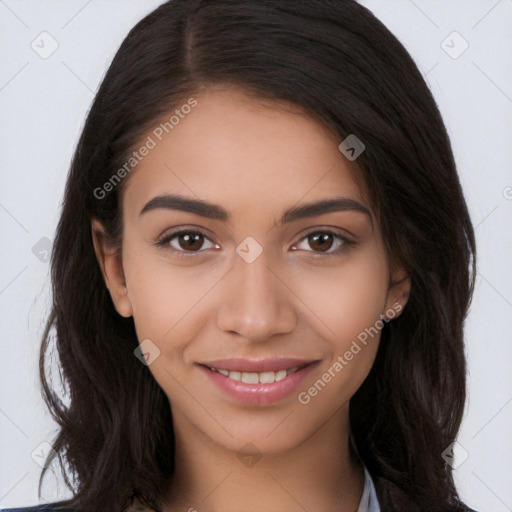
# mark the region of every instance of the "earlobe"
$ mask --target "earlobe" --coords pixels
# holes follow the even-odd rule
[[[122,263],[121,252],[119,247],[114,247],[108,243],[104,228],[100,221],[93,219],[91,223],[92,239],[97,261],[100,268],[106,286],[110,293],[113,302],[117,310],[120,315],[127,318],[133,315],[133,311],[132,306],[128,296],[128,292],[125,280]]]
[[[383,314],[390,320],[401,315],[404,308],[408,301],[410,293],[411,283],[410,278],[406,272],[402,269],[400,269],[393,272],[391,276],[386,304],[386,310]],[[392,314],[387,314],[388,311]]]

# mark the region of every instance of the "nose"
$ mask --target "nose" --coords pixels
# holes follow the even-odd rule
[[[234,255],[233,266],[222,281],[220,291],[217,321],[218,327],[221,331],[236,333],[253,343],[261,343],[278,334],[284,334],[292,332],[297,322],[297,316],[294,307],[294,295],[276,266],[270,268],[267,254],[265,250],[250,264],[237,254]]]

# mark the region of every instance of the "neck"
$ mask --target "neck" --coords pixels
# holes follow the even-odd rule
[[[173,512],[177,510],[204,512],[253,512],[285,510],[289,512],[302,512],[310,510],[321,510],[327,512],[356,512],[363,492],[364,474],[361,462],[353,455],[349,447],[348,404],[340,409],[311,436],[300,444],[286,451],[273,453],[252,452],[249,445],[245,454],[228,449],[201,433],[195,432],[193,426],[183,421],[179,415],[174,418],[175,444],[175,471],[169,490],[169,500],[163,512]],[[284,429],[275,435],[287,435]]]

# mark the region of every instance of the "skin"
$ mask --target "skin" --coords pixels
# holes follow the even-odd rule
[[[148,367],[170,401],[176,442],[176,472],[169,489],[169,505],[163,510],[232,511],[357,511],[364,483],[362,464],[350,456],[348,448],[348,422],[349,402],[372,368],[379,342],[378,334],[305,406],[297,401],[297,392],[307,390],[347,351],[358,335],[397,305],[405,306],[411,282],[400,268],[392,269],[384,248],[378,223],[356,179],[358,167],[338,151],[339,138],[296,107],[257,99],[237,89],[211,88],[194,96],[199,103],[139,164],[124,184],[122,251],[106,244],[100,222],[92,221],[97,258],[118,313],[126,317],[133,316],[139,341],[150,339],[161,353]],[[230,357],[259,358],[292,357],[322,361],[299,390],[270,405],[249,405],[235,401],[212,385],[195,363]],[[172,193],[219,204],[231,214],[229,223],[186,212],[160,208],[140,214],[145,204],[156,196]],[[359,202],[370,210],[370,216],[355,210],[330,212],[281,225],[277,223],[286,208],[340,196]],[[176,236],[163,248],[154,243],[174,227],[201,231],[207,238],[193,245]],[[250,264],[235,252],[238,245],[251,235],[264,251]],[[348,246],[335,236],[321,247],[309,234],[322,233],[327,228],[353,240]],[[253,466],[245,465],[237,453],[248,442],[259,459]],[[174,251],[190,252],[188,256],[179,257]]]

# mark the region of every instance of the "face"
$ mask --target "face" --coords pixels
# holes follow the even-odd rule
[[[277,453],[301,444],[349,400],[367,376],[376,354],[383,317],[398,317],[407,296],[408,282],[399,270],[391,272],[377,221],[358,183],[356,162],[349,162],[337,148],[341,141],[320,124],[300,111],[250,97],[240,91],[213,89],[196,96],[197,105],[160,141],[152,131],[147,133],[157,142],[128,178],[123,193],[123,229],[122,252],[115,253],[95,238],[97,253],[116,308],[122,316],[133,316],[138,338],[149,357],[149,369],[171,403],[175,430],[202,435],[222,446],[236,450],[249,441],[264,453]],[[303,208],[322,201],[332,202],[319,208]],[[102,227],[95,221],[92,227],[100,233]],[[299,366],[295,372],[278,372]]]

